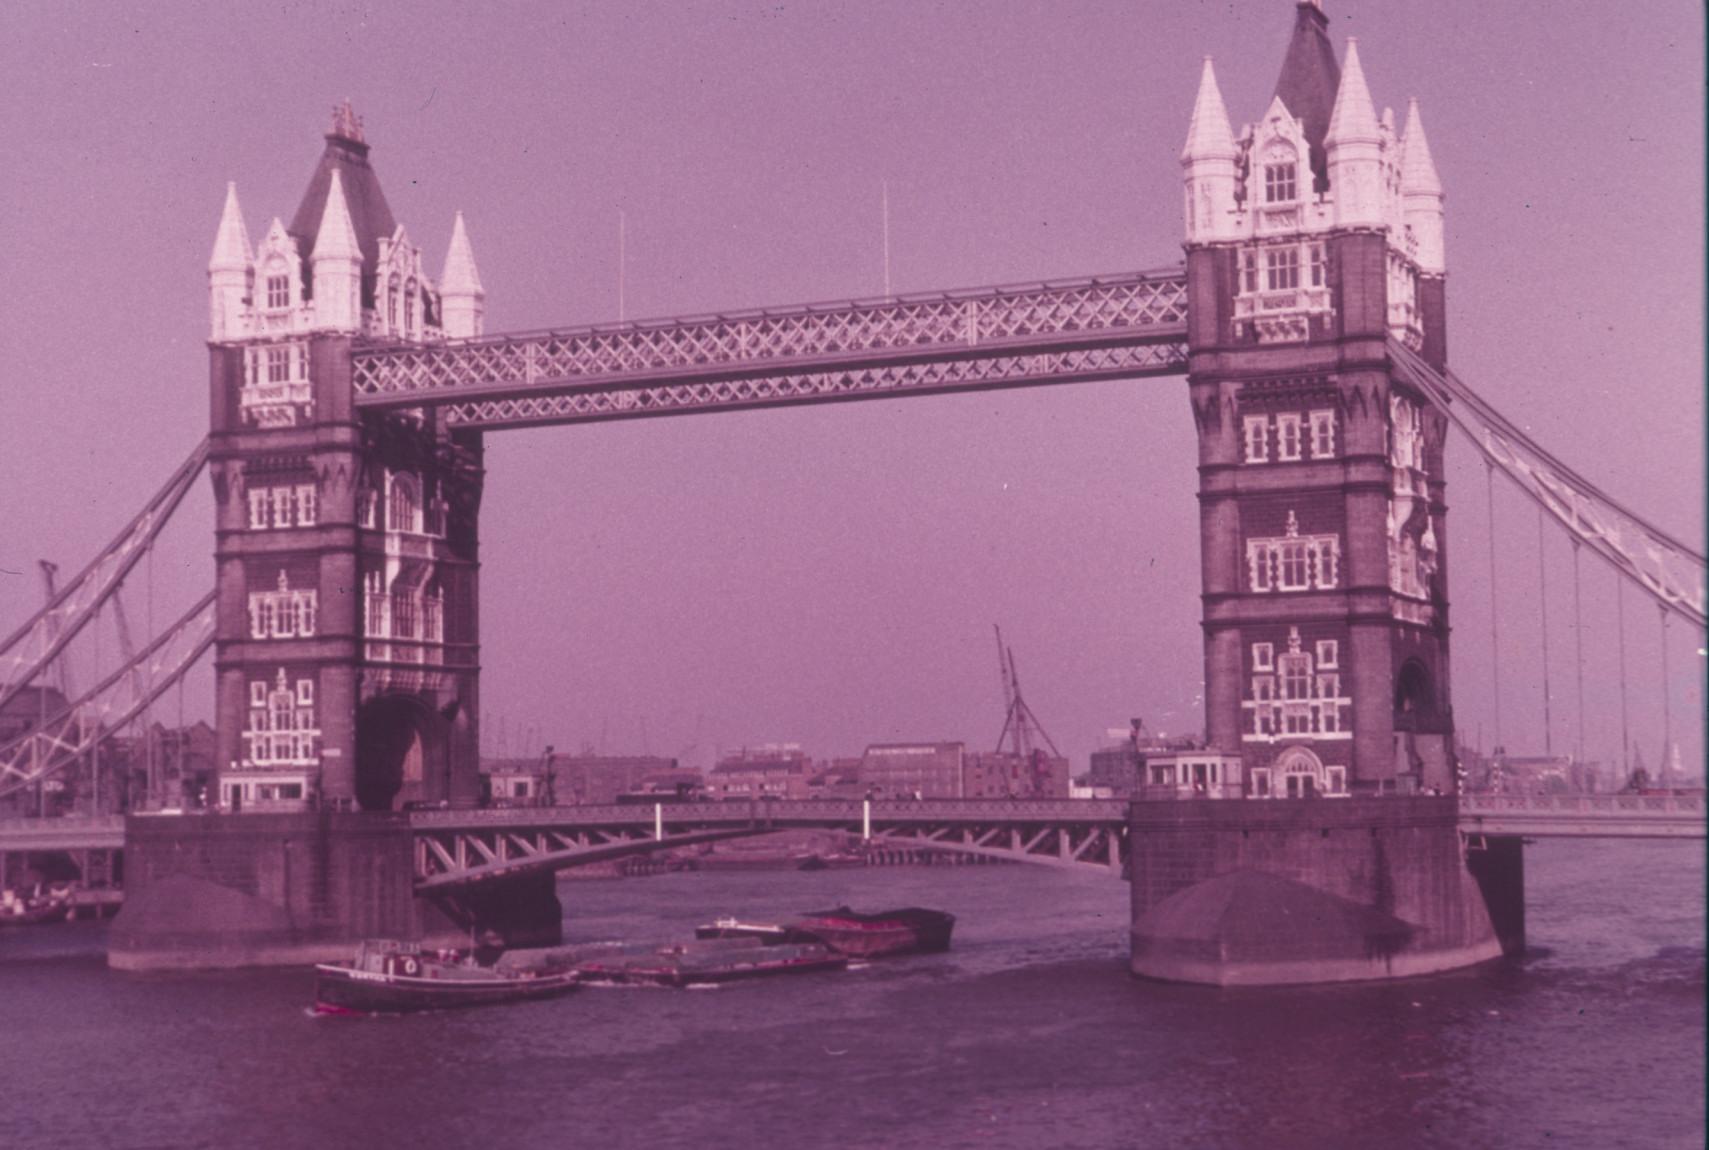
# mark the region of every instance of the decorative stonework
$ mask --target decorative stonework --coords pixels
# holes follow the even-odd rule
[[[1287,740],[1340,741],[1351,740],[1351,698],[1343,693],[1338,641],[1320,640],[1310,652],[1304,649],[1298,627],[1290,627],[1287,651],[1278,655],[1270,643],[1251,644],[1248,696],[1242,705],[1246,715],[1242,740],[1247,743],[1274,743]]]

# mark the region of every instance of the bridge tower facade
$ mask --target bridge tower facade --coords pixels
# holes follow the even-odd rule
[[[478,788],[478,514],[483,474],[479,432],[449,432],[430,409],[381,416],[354,408],[350,352],[356,340],[425,343],[481,335],[485,297],[460,214],[438,284],[424,274],[421,250],[394,220],[370,161],[361,125],[347,103],[336,109],[324,150],[291,224],[273,219],[259,245],[252,246],[233,185],[229,188],[210,263],[210,464],[216,501],[217,626],[216,703],[220,805],[230,810],[390,810],[408,801],[474,797]]]
[[[1399,341],[1440,368],[1446,356],[1442,191],[1415,101],[1398,132],[1392,111],[1375,111],[1354,40],[1339,65],[1320,5],[1302,0],[1274,97],[1260,120],[1235,133],[1207,58],[1182,158],[1189,300],[1189,387],[1199,442],[1206,715],[1210,745],[1241,756],[1251,795],[1453,790],[1443,450],[1447,417],[1394,374],[1387,348]]]

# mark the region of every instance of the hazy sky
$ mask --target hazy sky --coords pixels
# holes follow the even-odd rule
[[[355,101],[392,209],[440,268],[454,210],[464,210],[487,293],[489,332],[616,319],[619,210],[626,213],[629,318],[873,295],[882,291],[880,185],[888,180],[894,289],[912,292],[1170,265],[1180,258],[1180,152],[1203,55],[1212,54],[1235,126],[1263,113],[1292,27],[1293,3],[984,3],[744,4],[7,4],[0,19],[0,631],[39,605],[38,557],[74,570],[90,559],[206,432],[206,265],[227,180],[236,180],[252,237],[295,212],[338,97]],[[1074,764],[1131,715],[1173,734],[1202,728],[1195,454],[1184,380],[1154,380],[492,434],[483,522],[483,688],[489,749],[645,748],[705,765],[719,748],[790,739],[820,756],[857,753],[867,741],[950,738],[989,748],[1003,719],[991,624],[1003,624],[1032,707]],[[1451,365],[1565,461],[1701,549],[1703,536],[1703,16],[1697,3],[1523,5],[1326,0],[1337,51],[1355,34],[1374,97],[1400,116],[1416,94],[1447,194]],[[1456,714],[1467,737],[1493,741],[1488,534],[1482,466],[1464,443],[1449,449]],[[1497,499],[1504,737],[1511,750],[1544,746],[1536,514],[1515,493]],[[1588,753],[1617,756],[1620,736],[1612,577],[1588,555],[1583,565]],[[153,614],[161,622],[212,584],[211,494],[202,483],[153,563]],[[1572,749],[1577,727],[1570,547],[1557,536],[1546,545],[1555,749]],[[1632,733],[1653,764],[1662,737],[1661,632],[1653,607],[1626,595]],[[1673,626],[1672,728],[1701,759],[1700,637]],[[212,709],[206,673],[185,694],[189,714]],[[150,600],[140,571],[128,605],[140,621]]]

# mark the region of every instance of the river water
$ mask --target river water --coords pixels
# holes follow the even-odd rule
[[[1680,1147],[1704,1145],[1705,899],[1702,843],[1543,842],[1526,850],[1532,955],[1467,972],[1386,985],[1229,991],[1138,982],[1125,972],[1126,886],[1104,876],[1018,866],[669,875],[560,883],[570,940],[679,938],[721,912],[760,917],[836,904],[942,906],[959,916],[952,952],[715,990],[589,989],[553,1002],[388,1019],[310,1016],[311,976],[302,970],[120,976],[102,964],[103,923],[0,932],[0,1148],[570,1147],[1106,1148],[1123,1147]]]

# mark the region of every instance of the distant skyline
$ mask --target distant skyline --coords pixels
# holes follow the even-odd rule
[[[628,319],[862,296],[904,293],[1171,265],[1181,257],[1179,158],[1203,56],[1211,54],[1235,125],[1261,116],[1281,65],[1294,4],[1257,5],[518,4],[13,6],[0,14],[0,144],[13,159],[0,178],[0,632],[39,606],[38,558],[72,573],[92,557],[207,431],[206,264],[228,179],[236,181],[251,236],[295,212],[337,99],[353,99],[392,210],[439,272],[455,211],[463,210],[487,295],[489,333],[617,319],[621,212]],[[1012,644],[1029,704],[1075,766],[1133,716],[1170,735],[1202,732],[1195,450],[1184,380],[1166,379],[491,434],[483,516],[483,705],[488,750],[649,750],[708,766],[719,749],[791,741],[826,759],[876,742],[958,740],[989,750],[1004,719],[991,624]],[[1704,16],[1695,3],[1523,10],[1459,0],[1419,6],[1324,0],[1338,54],[1354,35],[1379,108],[1418,99],[1447,195],[1450,365],[1482,395],[1575,469],[1701,551],[1704,539]],[[1462,737],[1491,746],[1498,665],[1504,743],[1516,753],[1544,751],[1536,512],[1497,482],[1499,660],[1492,659],[1485,474],[1470,446],[1451,441],[1448,496],[1455,708]],[[152,613],[139,569],[127,605],[138,630],[171,617],[211,585],[212,500],[203,480],[152,562]],[[1588,755],[1618,757],[1621,739],[1612,575],[1583,556]],[[1552,528],[1545,546],[1553,749],[1577,742],[1572,548]],[[1632,588],[1624,596],[1631,733],[1652,769],[1662,755],[1661,623]],[[1670,624],[1668,714],[1689,766],[1703,761],[1702,635]],[[212,713],[206,672],[185,689],[187,718]]]

